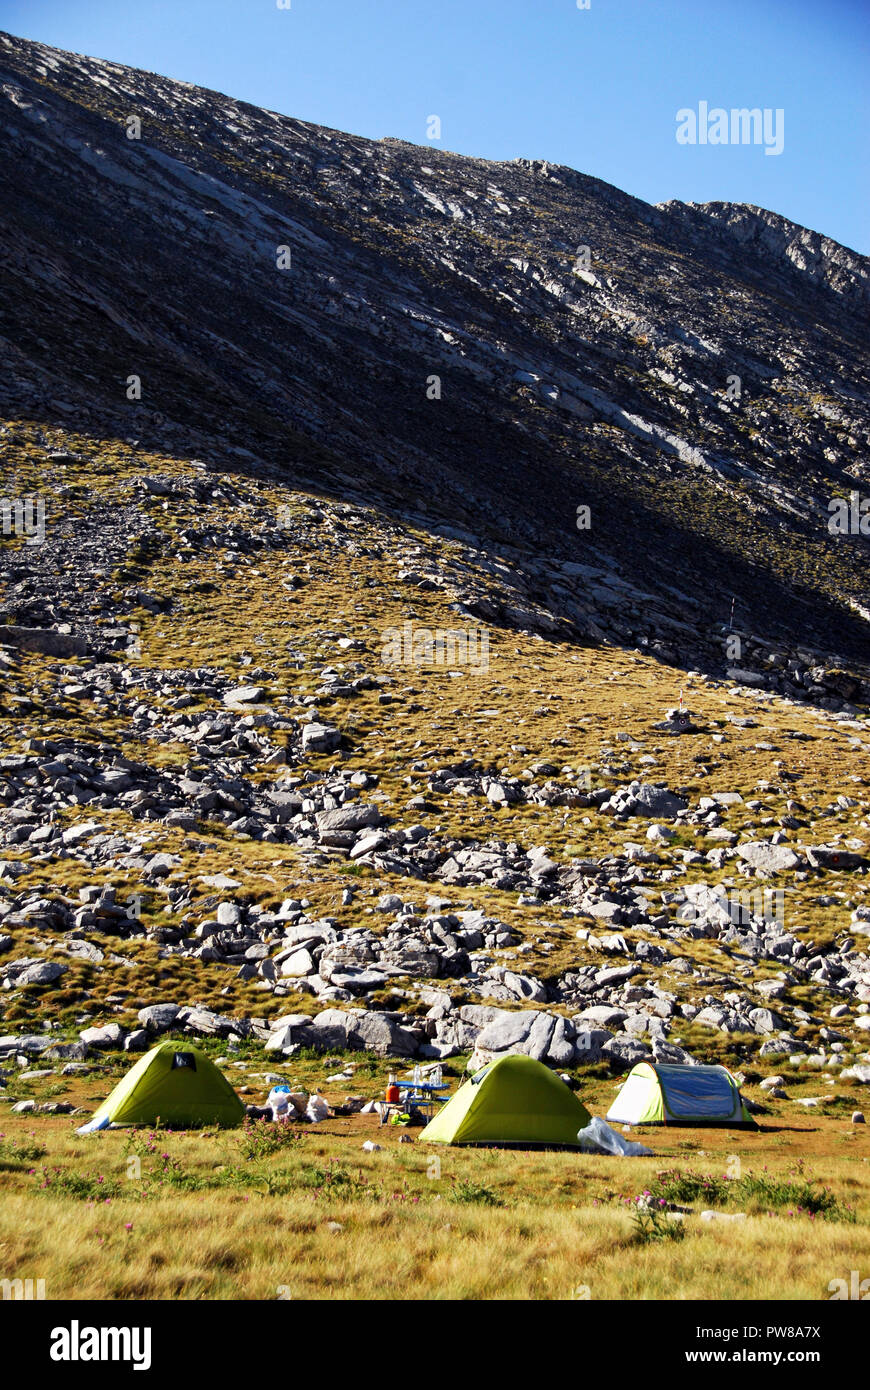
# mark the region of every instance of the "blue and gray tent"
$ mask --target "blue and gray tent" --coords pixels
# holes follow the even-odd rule
[[[662,1064],[643,1061],[632,1069],[607,1114],[607,1121],[629,1124],[666,1124],[688,1126],[756,1126],[741,1097],[737,1081],[725,1067],[714,1065]]]

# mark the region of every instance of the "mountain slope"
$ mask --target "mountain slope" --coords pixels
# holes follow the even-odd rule
[[[674,663],[725,667],[721,628],[736,596],[736,626],[772,644],[853,664],[867,660],[866,536],[829,534],[827,503],[865,484],[870,424],[866,259],[764,211],[719,204],[649,206],[597,180],[535,159],[495,164],[390,140],[374,142],[298,122],[192,86],[5,36],[0,40],[3,378],[9,414],[73,427],[96,441],[122,435],[173,458],[190,452],[220,468],[271,474],[462,531],[516,563],[531,603],[552,615],[552,627],[647,648]],[[577,508],[591,508],[591,529],[577,530]],[[131,375],[141,382],[141,401],[126,399]],[[141,121],[141,139],[126,138],[131,115]],[[276,266],[281,246],[289,249],[289,268]]]
[[[744,1067],[754,1102],[806,1134],[807,1106],[821,1108],[828,1135],[870,1082],[869,704],[863,607],[867,538],[828,533],[825,495],[858,490],[866,432],[865,262],[755,209],[652,208],[572,171],[524,161],[499,165],[321,130],[176,83],[7,39],[3,46],[3,463],[6,498],[44,503],[43,533],[4,535],[0,556],[0,1064],[4,1100],[71,1113],[94,1095],[53,1063],[121,1067],[163,1032],[206,1039],[250,1098],[266,1099],[265,1065],[287,1067],[306,1090],[349,1084],[332,1053],[380,1092],[388,1057],[476,1066],[515,1049],[560,1068],[608,1104],[613,1075],[641,1059]],[[363,1098],[330,1096],[351,1125]],[[126,116],[140,114],[142,141],[126,139]]]

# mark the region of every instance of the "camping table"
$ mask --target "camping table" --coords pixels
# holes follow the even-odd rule
[[[396,1083],[404,1096],[406,1103],[413,1104],[425,1113],[430,1120],[434,1112],[435,1101],[442,1102],[448,1098],[442,1093],[446,1090],[443,1083],[412,1082],[404,1082],[400,1080]]]
[[[396,1102],[378,1101],[378,1107],[379,1121],[381,1126],[385,1125],[389,1122],[390,1116],[394,1113],[401,1113],[404,1107],[400,1102]]]

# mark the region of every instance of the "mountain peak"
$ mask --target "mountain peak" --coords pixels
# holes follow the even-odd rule
[[[518,548],[533,575],[537,557],[608,566],[655,598],[654,609],[603,613],[578,590],[546,594],[559,620],[583,634],[592,625],[622,642],[651,642],[677,660],[723,664],[718,628],[736,601],[745,623],[771,640],[826,645],[854,662],[866,652],[865,591],[866,537],[830,534],[828,504],[866,477],[870,391],[866,322],[868,260],[770,212],[740,204],[647,204],[597,179],[541,158],[491,162],[387,137],[377,142],[278,115],[213,92],[6,36],[2,45],[5,378],[13,410],[227,462],[240,459],[339,491],[349,476],[369,499],[403,509],[424,490],[431,521],[464,526],[488,544]],[[673,576],[693,595],[691,611],[673,599]],[[134,376],[142,394],[126,395]]]

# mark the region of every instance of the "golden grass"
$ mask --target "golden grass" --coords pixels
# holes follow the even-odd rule
[[[197,1298],[220,1299],[661,1299],[826,1298],[829,1281],[866,1266],[870,1252],[870,1173],[866,1155],[852,1152],[811,1162],[811,1170],[857,1208],[858,1223],[812,1221],[798,1214],[750,1215],[745,1221],[706,1223],[692,1214],[683,1243],[638,1244],[627,1199],[642,1191],[661,1169],[677,1167],[718,1174],[735,1150],[746,1165],[784,1175],[806,1148],[806,1132],[747,1136],[721,1131],[649,1131],[643,1136],[657,1154],[653,1160],[615,1160],[570,1154],[400,1146],[396,1135],[356,1116],[304,1131],[290,1154],[252,1163],[240,1155],[236,1134],[157,1134],[157,1150],[170,1152],[180,1171],[208,1186],[193,1192],[166,1190],[149,1200],[76,1200],[39,1190],[42,1166],[125,1181],[127,1137],[119,1132],[76,1139],[56,1121],[28,1122],[28,1128],[51,1152],[16,1172],[0,1173],[0,1275],[45,1279],[47,1298],[108,1299]],[[453,1201],[457,1181],[476,1184],[498,1197],[501,1207]],[[341,1184],[301,1187],[306,1173],[328,1171],[331,1162],[355,1185],[349,1198]],[[811,1133],[830,1149],[835,1127],[824,1120]],[[384,1146],[381,1153],[364,1154],[359,1145],[366,1134]],[[266,1194],[268,1179],[284,1187],[279,1196]],[[775,1152],[776,1137],[787,1138],[787,1152]]]
[[[460,1209],[442,1202],[412,1211],[335,1203],[323,1208],[311,1199],[272,1200],[256,1197],[182,1197],[156,1208],[121,1202],[86,1215],[54,1204],[37,1215],[32,1203],[11,1199],[0,1215],[0,1264],[24,1277],[44,1278],[50,1299],[388,1299],[429,1300],[590,1299],[650,1300],[825,1299],[830,1281],[868,1266],[870,1233],[865,1229],[814,1226],[811,1232],[781,1218],[753,1218],[729,1225],[699,1223],[683,1243],[641,1247],[633,1243],[630,1216],[620,1211],[583,1208],[568,1212],[536,1210],[532,1219],[512,1211]]]

